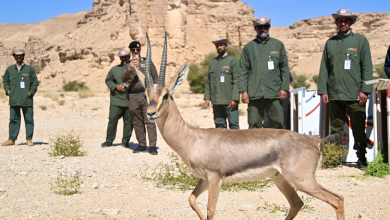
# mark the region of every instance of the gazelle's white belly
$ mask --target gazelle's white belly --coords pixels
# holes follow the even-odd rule
[[[236,173],[230,176],[223,178],[223,183],[225,183],[229,184],[234,183],[247,182],[261,179],[273,175],[280,170],[278,167],[270,166],[265,166],[267,167],[255,168],[246,170],[242,172]]]

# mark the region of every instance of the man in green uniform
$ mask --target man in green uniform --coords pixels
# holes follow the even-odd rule
[[[134,128],[138,142],[138,147],[132,152],[135,153],[141,152],[146,150],[146,133],[145,124],[148,132],[149,142],[149,153],[153,155],[157,155],[158,154],[156,146],[157,140],[157,135],[156,126],[154,122],[149,121],[146,115],[147,109],[147,105],[145,93],[145,89],[141,83],[135,71],[134,67],[137,67],[141,72],[145,74],[146,66],[146,58],[140,58],[141,44],[137,41],[132,41],[129,46],[132,56],[131,62],[123,66],[122,75],[122,81],[128,83],[129,87],[130,99],[128,103],[130,112],[133,122]],[[151,77],[153,78],[153,84],[158,84],[158,76],[156,68],[152,61],[151,63],[150,69],[151,73]]]
[[[239,129],[239,113],[237,104],[239,99],[238,84],[238,71],[239,65],[238,60],[227,53],[228,45],[228,39],[222,38],[218,38],[214,43],[218,53],[218,57],[214,58],[209,65],[209,70],[205,87],[204,96],[205,103],[204,104],[207,109],[209,109],[210,99],[213,104],[214,121],[216,128],[227,128],[226,118],[228,118],[230,129]]]
[[[289,75],[288,60],[283,42],[269,36],[269,32],[272,20],[265,17],[260,17],[253,20],[254,28],[257,34],[257,38],[245,45],[240,58],[240,67],[238,75],[239,82],[238,85],[239,92],[242,93],[242,99],[243,103],[248,103],[248,123],[250,129],[257,128],[262,128],[264,113],[264,108],[268,116],[270,123],[270,128],[284,129],[283,107],[281,106],[280,101],[286,99],[289,88]]]
[[[24,63],[25,51],[16,47],[13,51],[13,55],[16,61],[16,65],[12,65],[7,68],[3,77],[4,88],[6,93],[9,97],[10,112],[9,133],[9,139],[1,144],[4,146],[14,145],[19,133],[21,117],[20,110],[22,109],[26,130],[26,143],[29,147],[34,145],[32,141],[34,128],[33,109],[33,97],[37,90],[38,84],[38,80],[34,68]]]
[[[318,93],[321,97],[322,101],[330,104],[330,119],[332,134],[339,133],[340,137],[339,143],[342,144],[346,111],[348,111],[350,118],[355,143],[354,148],[357,152],[359,169],[364,169],[367,165],[365,154],[367,145],[365,129],[366,111],[366,104],[368,95],[372,90],[372,86],[364,84],[364,81],[371,80],[373,76],[373,71],[369,43],[365,37],[359,34],[353,33],[350,27],[356,22],[357,16],[352,14],[349,10],[344,9],[340,9],[337,13],[332,15],[338,28],[338,34],[327,41],[324,48],[319,75],[318,88]]]
[[[128,85],[123,83],[121,79],[123,66],[130,60],[130,52],[126,50],[122,50],[116,55],[120,57],[121,64],[114,67],[110,70],[105,80],[106,84],[110,90],[110,103],[109,120],[107,130],[106,142],[101,145],[103,147],[107,147],[112,146],[113,141],[115,139],[118,121],[123,116],[123,127],[122,146],[126,148],[131,137],[133,127],[131,118],[128,106],[128,101],[125,92],[125,88],[128,88]]]

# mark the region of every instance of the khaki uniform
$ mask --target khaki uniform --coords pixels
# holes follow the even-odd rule
[[[268,37],[263,43],[257,38],[245,45],[240,58],[240,69],[238,75],[239,82],[238,85],[239,92],[248,92],[249,97],[248,112],[248,120],[249,128],[262,128],[264,113],[265,108],[271,123],[271,128],[284,128],[283,109],[279,101],[279,91],[284,90],[288,92],[289,88],[289,73],[288,62],[284,44],[280,41],[274,38]],[[270,70],[268,61],[272,61],[274,68]]]
[[[134,130],[136,134],[136,137],[140,146],[146,146],[146,133],[145,124],[148,131],[149,142],[149,146],[155,147],[157,142],[157,137],[156,126],[154,122],[150,122],[146,116],[147,108],[147,103],[145,93],[145,89],[139,80],[139,79],[135,70],[131,72],[127,70],[130,64],[123,65],[121,81],[129,83],[129,94],[130,98],[129,102],[129,108],[131,116],[133,123]],[[158,84],[158,76],[156,68],[151,61],[150,72],[151,70],[151,76],[153,80],[153,84]],[[146,66],[146,62],[145,58],[141,58],[140,60],[138,69],[145,74]]]
[[[354,148],[357,152],[358,156],[365,154],[367,145],[365,132],[366,106],[359,106],[357,99],[360,91],[367,94],[372,92],[372,85],[366,85],[363,81],[371,80],[373,76],[373,71],[369,44],[367,40],[364,36],[352,32],[352,29],[349,34],[345,34],[344,37],[337,35],[331,38],[326,42],[323,54],[320,70],[318,84],[318,95],[328,94],[330,108],[331,134],[340,133],[340,141],[342,144],[346,111],[347,109],[351,119],[353,135],[355,141]],[[345,61],[350,59],[350,69],[345,69]]]

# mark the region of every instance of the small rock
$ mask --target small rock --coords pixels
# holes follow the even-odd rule
[[[363,186],[366,184],[364,182],[360,181],[356,181],[355,184],[357,186]]]
[[[361,218],[365,216],[361,213],[359,213],[358,216],[358,218]]]
[[[4,188],[0,188],[0,192],[5,192],[6,190]]]
[[[22,176],[25,176],[29,173],[27,171],[23,171],[19,174]]]
[[[104,185],[102,185],[98,188],[103,189],[107,187],[108,186]]]
[[[98,189],[99,185],[95,182],[92,187],[92,189]]]
[[[66,157],[62,155],[61,156],[57,156],[56,159],[64,159]]]
[[[93,113],[92,112],[92,116],[96,116],[97,114],[97,112]]]
[[[94,210],[94,213],[99,213],[103,210],[100,208],[98,208]]]
[[[19,199],[18,202],[27,202],[27,199],[23,198],[21,199]]]
[[[114,216],[119,214],[120,213],[120,209],[107,209],[106,212],[107,215]]]

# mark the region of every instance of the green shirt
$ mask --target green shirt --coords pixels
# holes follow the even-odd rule
[[[37,90],[38,85],[38,81],[37,76],[33,67],[30,66],[23,63],[19,73],[19,71],[16,64],[10,66],[7,68],[3,77],[4,88],[6,93],[9,91],[9,106],[19,106],[28,107],[33,106],[33,97]],[[30,97],[29,92],[31,95]],[[24,89],[23,86],[24,83]]]
[[[209,70],[205,87],[204,96],[204,100],[210,100],[215,105],[228,105],[232,100],[239,101],[238,82],[238,73],[239,63],[237,59],[227,54],[223,57],[218,56],[211,61],[209,65]]]
[[[343,38],[339,35],[333,37],[328,40],[325,45],[322,58],[318,82],[318,95],[328,94],[330,100],[356,101],[358,97],[359,92],[367,93],[371,93],[372,89],[372,85],[366,85],[363,81],[371,80],[373,76],[373,70],[370,51],[369,43],[365,37],[359,34],[354,33],[350,30],[350,34],[345,34]],[[344,66],[347,59],[347,54],[349,54],[350,65],[350,69],[345,69]]]
[[[126,97],[126,93],[116,90],[116,86],[124,83],[122,82],[121,78],[122,74],[122,69],[123,65],[121,63],[120,65],[114,66],[109,72],[105,80],[106,85],[107,85],[110,90],[110,105],[112,105],[124,107],[128,106],[128,101]]]
[[[281,41],[270,37],[269,36],[263,44],[258,38],[257,38],[245,45],[240,58],[240,67],[238,75],[239,82],[238,85],[239,92],[247,91],[250,99],[254,99],[254,100],[262,98],[271,99],[278,99],[280,90],[289,91],[289,72],[288,61],[284,45]],[[268,64],[269,60],[273,61],[274,69],[269,69]]]

